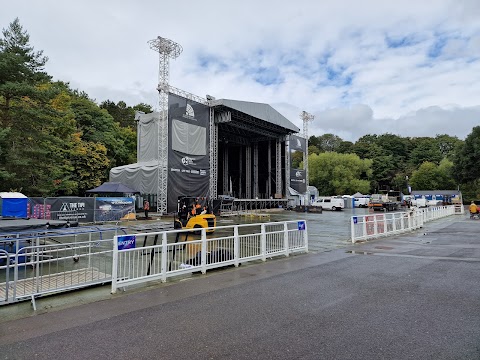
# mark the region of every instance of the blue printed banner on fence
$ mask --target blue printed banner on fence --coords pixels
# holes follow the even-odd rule
[[[305,230],[306,226],[305,221],[298,221],[298,230]]]
[[[136,238],[136,236],[134,235],[128,235],[124,236],[120,236],[117,238],[117,242],[118,250],[123,250],[135,248]]]
[[[358,223],[358,219],[355,215],[353,218],[353,223],[356,224]]]

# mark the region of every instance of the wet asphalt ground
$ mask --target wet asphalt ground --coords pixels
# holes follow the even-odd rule
[[[480,220],[469,220],[466,215],[458,215],[428,223],[423,229],[413,233],[352,245],[341,236],[325,248],[306,254],[213,272],[176,282],[139,289],[81,304],[82,291],[63,296],[71,298],[78,296],[78,304],[60,306],[56,296],[38,300],[37,306],[44,309],[43,313],[19,319],[0,322],[0,359],[7,359],[101,359],[406,359],[480,359]],[[307,217],[310,237],[316,232]]]

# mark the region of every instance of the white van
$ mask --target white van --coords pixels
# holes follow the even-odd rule
[[[361,198],[354,198],[354,207],[363,208],[367,208],[369,204],[370,200],[370,198],[368,197],[363,197]]]
[[[343,198],[335,197],[319,197],[310,205],[315,206],[320,206],[325,210],[341,210],[345,208],[344,200]]]

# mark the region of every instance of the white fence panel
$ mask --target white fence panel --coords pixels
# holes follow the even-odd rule
[[[434,220],[459,213],[455,206],[447,206],[431,207],[424,209],[416,209],[406,212],[374,214],[359,216],[353,216],[351,220],[351,235],[352,243],[373,238],[401,233],[414,230],[422,227],[425,222]]]
[[[154,233],[119,236],[115,237],[113,253],[112,293],[116,292],[117,288],[157,280],[165,281],[170,277],[197,272],[205,273],[209,269],[233,265],[237,266],[243,262],[258,260],[265,260],[269,257],[282,255],[287,256],[292,252],[308,252],[308,237],[306,224],[305,220],[215,227],[215,232],[208,232],[212,229],[190,230],[173,230]],[[139,243],[143,238],[143,246]]]

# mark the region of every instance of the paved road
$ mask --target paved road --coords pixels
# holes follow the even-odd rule
[[[456,218],[432,226],[415,234],[373,241],[342,250],[297,256],[256,265],[221,271],[187,280],[133,293],[128,292],[108,300],[73,307],[0,324],[0,358],[7,359],[145,359],[446,359],[480,359],[480,222]]]

